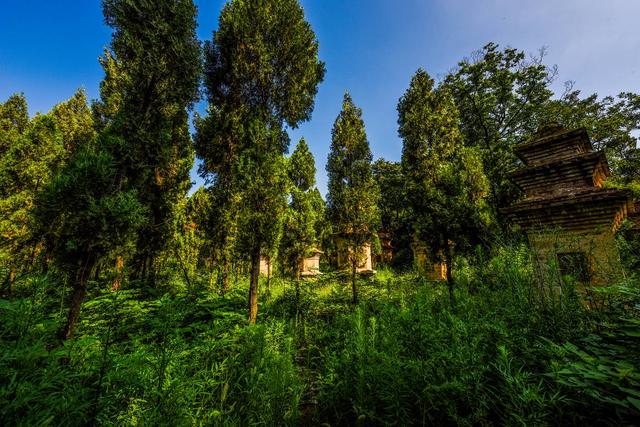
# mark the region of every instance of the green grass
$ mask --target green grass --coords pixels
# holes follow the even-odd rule
[[[352,306],[349,279],[338,274],[326,274],[315,281],[303,282],[297,297],[294,283],[278,277],[271,280],[270,296],[261,295],[258,325],[246,326],[246,279],[239,280],[224,298],[203,288],[187,291],[137,289],[135,282],[117,293],[108,291],[108,283],[93,282],[91,295],[84,303],[77,339],[57,345],[55,337],[64,319],[65,286],[57,278],[35,275],[20,280],[15,299],[0,301],[0,420],[2,425],[268,425],[494,425],[630,424],[640,413],[640,380],[639,287],[635,279],[607,290],[601,311],[586,310],[571,291],[546,299],[535,293],[531,268],[521,249],[506,249],[476,268],[460,261],[457,272],[457,305],[450,308],[445,284],[425,281],[411,274],[400,275],[381,269],[375,277],[360,279],[360,304]]]

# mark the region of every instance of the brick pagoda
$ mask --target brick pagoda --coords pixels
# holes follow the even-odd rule
[[[509,176],[526,194],[525,198],[503,211],[526,232],[534,255],[537,274],[540,279],[544,278],[550,268],[557,266],[561,274],[572,274],[581,285],[604,285],[621,277],[622,271],[614,234],[621,221],[626,217],[632,205],[629,191],[602,187],[603,183],[611,175],[604,151],[594,151],[585,128],[568,130],[558,126],[550,126],[540,131],[528,142],[516,147],[515,152],[525,165]]]

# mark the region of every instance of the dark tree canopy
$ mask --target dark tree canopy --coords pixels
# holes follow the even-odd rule
[[[225,5],[220,15],[218,29],[214,32],[212,41],[205,43],[205,88],[209,104],[208,117],[196,119],[196,150],[204,161],[202,172],[205,176],[214,174],[214,184],[222,188],[221,193],[237,213],[238,242],[251,255],[250,311],[249,322],[255,322],[257,311],[257,286],[260,256],[269,254],[278,244],[289,183],[284,156],[288,148],[289,138],[284,126],[294,128],[311,117],[318,85],[324,77],[324,63],[318,60],[318,44],[315,34],[306,20],[298,0],[263,0],[255,1],[233,0]]]
[[[380,212],[381,230],[389,233],[393,247],[394,254],[393,259],[393,265],[409,265],[412,259],[411,250],[411,245],[413,238],[412,217],[408,199],[406,182],[401,163],[389,161],[381,158],[373,162],[372,169],[374,178],[380,190],[379,208]]]
[[[490,203],[495,217],[499,215],[498,209],[508,205],[519,196],[519,190],[507,179],[507,174],[517,166],[518,162],[512,150],[513,146],[529,137],[544,120],[543,113],[553,94],[549,87],[556,73],[554,68],[547,67],[543,63],[544,51],[537,57],[528,59],[525,53],[513,48],[500,49],[496,43],[489,43],[480,51],[475,53],[472,58],[461,61],[456,69],[446,77],[443,83],[453,98],[459,112],[461,133],[467,146],[477,147],[481,150],[485,173],[490,183]]]
[[[106,22],[114,30],[110,50],[101,61],[106,75],[101,88],[102,101],[93,106],[102,123],[110,123],[109,132],[118,137],[111,139],[115,146],[110,149],[118,162],[119,178],[126,188],[136,188],[142,203],[150,209],[149,223],[142,228],[139,236],[137,260],[142,263],[152,262],[157,253],[165,246],[175,212],[172,208],[183,198],[190,186],[189,172],[193,163],[193,154],[188,124],[188,111],[197,98],[201,66],[200,46],[196,36],[196,8],[192,0],[161,0],[155,1],[103,0],[103,9]]]
[[[379,190],[373,177],[371,166],[372,156],[365,130],[361,109],[355,106],[349,94],[345,93],[341,111],[333,125],[331,147],[326,168],[329,176],[327,206],[328,216],[333,225],[333,231],[347,242],[352,278],[353,301],[357,303],[356,269],[361,260],[363,245],[374,242],[379,224],[379,213],[378,208]]]
[[[408,198],[413,211],[414,227],[418,239],[428,244],[435,256],[443,250],[446,261],[451,302],[454,301],[452,272],[452,243],[461,249],[472,236],[477,234],[486,219],[485,198],[488,187],[478,150],[474,147],[466,147],[458,125],[458,112],[452,98],[444,87],[435,88],[433,79],[421,68],[411,80],[410,86],[398,103],[399,134],[403,140],[402,166],[406,177]]]

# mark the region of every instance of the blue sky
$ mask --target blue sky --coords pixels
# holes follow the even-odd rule
[[[610,95],[623,91],[640,92],[640,31],[638,27],[640,1],[630,0],[392,0],[302,0],[307,16],[320,42],[320,57],[326,62],[327,72],[325,80],[320,87],[312,120],[291,133],[293,145],[303,135],[316,156],[318,184],[322,192],[326,192],[326,174],[324,169],[330,143],[331,127],[339,111],[344,90],[349,90],[355,102],[362,108],[367,132],[374,157],[399,160],[402,144],[397,135],[396,104],[417,68],[422,67],[435,77],[441,77],[461,59],[491,41],[534,53],[543,46],[548,48],[547,64],[558,64],[559,76],[555,88],[560,91],[565,80],[573,80],[583,92]],[[71,96],[78,87],[84,87],[90,98],[98,97],[98,86],[103,74],[97,59],[110,40],[110,30],[104,25],[99,0],[5,0],[0,18],[0,101],[17,92],[25,92],[32,113],[45,112],[57,103]],[[217,24],[217,18],[224,0],[196,0],[199,10],[199,38],[208,40]],[[193,178],[198,184],[202,181],[193,173]],[[201,102],[197,110],[205,109]]]

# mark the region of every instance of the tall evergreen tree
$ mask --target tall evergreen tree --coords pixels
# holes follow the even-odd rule
[[[109,141],[99,140],[83,146],[76,152],[58,175],[38,194],[35,205],[35,232],[48,242],[49,248],[60,269],[68,275],[72,288],[67,321],[60,336],[65,339],[73,337],[80,314],[82,303],[86,294],[89,276],[100,260],[107,255],[121,255],[132,247],[137,229],[145,220],[145,209],[139,202],[135,190],[121,191],[117,188],[117,164],[111,154],[102,148]]]
[[[300,280],[300,266],[307,254],[317,242],[317,227],[319,209],[316,205],[317,201],[315,191],[315,175],[316,171],[314,158],[304,139],[301,139],[296,148],[289,159],[288,170],[292,185],[289,205],[285,216],[280,254],[284,264],[295,276],[296,280]]]
[[[345,93],[341,111],[333,125],[331,148],[326,168],[329,177],[327,206],[329,218],[334,227],[333,231],[346,241],[351,271],[353,303],[357,303],[356,271],[363,257],[363,246],[368,243],[372,243],[379,224],[379,212],[378,208],[379,190],[373,177],[371,165],[372,156],[366,134],[361,110],[355,106],[349,94]]]
[[[410,86],[398,103],[399,120],[399,134],[403,140],[402,164],[407,183],[407,192],[413,212],[414,226],[419,238],[430,246],[434,255],[443,250],[447,268],[447,280],[451,303],[454,304],[454,285],[452,273],[452,243],[461,248],[486,219],[486,198],[488,183],[483,171],[482,161],[477,148],[466,147],[459,126],[459,115],[453,100],[444,87],[434,88],[434,80],[421,68],[411,80]]]
[[[411,212],[408,201],[404,176],[401,163],[388,161],[382,158],[375,161],[372,166],[373,175],[380,190],[380,200],[379,205],[381,220],[381,229],[388,233],[393,245],[394,254],[393,265],[408,265],[412,259],[411,252],[411,244],[413,240],[413,234]]]
[[[0,234],[3,238],[0,249],[1,257],[6,259],[9,265],[10,283],[17,270],[33,267],[36,256],[41,246],[42,241],[31,228],[33,202],[38,192],[51,180],[77,148],[89,142],[95,135],[92,118],[84,91],[80,90],[68,100],[58,104],[46,115],[39,114],[29,121],[26,102],[23,96],[13,96],[4,104],[0,104],[0,139],[5,146],[0,154]]]
[[[318,60],[318,43],[298,0],[266,0],[254,1],[232,0],[223,8],[213,40],[205,45],[206,66],[205,71],[205,86],[209,103],[208,117],[197,121],[198,136],[196,142],[198,153],[204,160],[204,174],[215,174],[215,184],[221,189],[220,193],[231,209],[237,211],[238,241],[249,254],[251,261],[251,275],[249,297],[249,322],[255,324],[257,313],[257,296],[260,258],[266,248],[272,246],[279,233],[289,183],[283,158],[290,140],[283,126],[294,128],[301,122],[310,119],[318,86],[324,75],[324,64]]]
[[[102,0],[106,23],[114,29],[110,50],[101,61],[107,75],[101,87],[102,102],[93,107],[103,123],[110,123],[110,133],[118,136],[112,149],[119,166],[118,178],[123,189],[136,189],[142,203],[150,209],[149,223],[142,227],[138,236],[137,257],[140,268],[154,278],[153,261],[159,251],[165,247],[168,236],[173,235],[175,208],[184,197],[190,186],[189,172],[193,163],[193,154],[188,124],[188,112],[197,98],[201,66],[199,42],[196,37],[196,8],[192,0],[160,0],[154,1]]]

